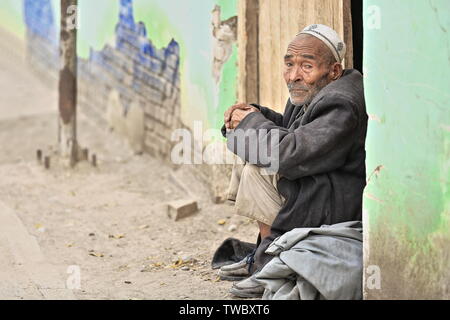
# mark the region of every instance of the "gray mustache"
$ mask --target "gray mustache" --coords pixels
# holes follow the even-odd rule
[[[299,84],[294,83],[290,83],[286,86],[288,86],[288,90],[290,91],[295,90],[300,90],[309,91],[309,88],[307,86]]]

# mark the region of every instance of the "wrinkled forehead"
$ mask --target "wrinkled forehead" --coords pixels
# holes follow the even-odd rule
[[[319,58],[324,57],[332,52],[320,39],[308,34],[299,34],[290,42],[287,49],[286,54],[293,55],[299,55],[303,53],[308,53],[318,57]]]

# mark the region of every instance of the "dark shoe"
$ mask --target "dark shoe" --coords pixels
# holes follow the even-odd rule
[[[235,281],[239,281],[248,278],[250,275],[248,270],[247,257],[239,262],[221,267],[218,273],[218,276],[219,274],[221,280]]]
[[[254,276],[252,276],[248,278],[239,282],[233,284],[232,288],[230,289],[230,293],[238,297],[245,298],[261,298],[263,294],[265,289],[264,286],[255,280]]]

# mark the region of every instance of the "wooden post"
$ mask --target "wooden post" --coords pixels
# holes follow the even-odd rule
[[[346,52],[344,61],[346,69],[354,68],[353,53],[353,36],[352,19],[351,4],[351,0],[343,0],[343,39],[346,44]]]
[[[38,149],[36,153],[38,163],[41,164],[42,160],[42,150]]]
[[[251,103],[259,103],[259,73],[258,40],[259,0],[240,0],[238,3],[238,45],[240,52],[239,51],[238,74],[238,102]]]
[[[47,169],[51,168],[50,167],[50,156],[45,156],[44,159],[44,167]]]
[[[72,167],[76,164],[78,156],[77,157],[78,147],[77,142],[76,119],[77,91],[77,44],[77,32],[76,28],[77,0],[61,0],[60,57],[59,90],[59,109],[58,132],[58,140],[61,157],[68,158]]]

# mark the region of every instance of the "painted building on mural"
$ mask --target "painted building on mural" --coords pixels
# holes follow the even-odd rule
[[[181,126],[180,113],[180,49],[178,44],[173,38],[166,48],[157,49],[147,37],[146,25],[142,22],[136,22],[134,18],[132,0],[120,0],[118,19],[115,29],[115,45],[106,44],[101,51],[91,50],[88,59],[78,58],[79,91],[78,95],[79,107],[97,121],[107,121],[109,126],[130,138],[130,142],[137,152],[146,151],[168,159],[172,147],[171,132]],[[30,58],[34,65],[43,72],[57,73],[57,53],[56,26],[49,0],[30,1],[25,0],[25,20],[27,27],[26,39]]]
[[[148,38],[145,24],[141,22],[135,23],[132,4],[131,0],[121,0],[119,19],[115,29],[116,35],[115,47],[107,45],[100,51],[91,50],[88,60],[80,59],[80,87],[79,91],[80,99],[80,105],[86,110],[96,110],[100,122],[106,114],[106,119],[111,127],[120,131],[132,139],[131,144],[140,152],[142,148],[151,153],[165,158],[169,157],[172,145],[171,138],[171,132],[182,125],[180,117],[180,49],[178,43],[172,39],[166,48],[157,49]],[[138,126],[142,126],[141,131],[131,136]],[[134,111],[135,119],[129,120],[130,116]]]
[[[176,0],[100,0],[96,1],[78,0],[78,106],[80,111],[96,122],[106,124],[129,139],[131,145],[136,152],[146,152],[170,161],[172,147],[180,141],[172,141],[172,133],[179,128],[198,132],[192,135],[192,152],[194,144],[201,145],[196,149],[201,151],[203,142],[202,132],[214,130],[208,138],[221,152],[214,151],[207,153],[215,159],[224,149],[220,129],[222,125],[223,112],[237,100],[237,0],[213,0],[180,2]],[[11,22],[0,22],[2,26],[24,39],[31,68],[35,70],[41,78],[55,88],[58,74],[59,0],[23,0],[21,7],[16,0],[5,0],[0,9],[0,16],[16,16]],[[211,166],[204,164],[196,167],[200,177],[210,185],[215,195],[225,193],[223,181],[229,173],[230,166]],[[17,21],[18,11],[22,16],[24,31]],[[191,151],[191,161],[195,157]],[[211,175],[218,178],[210,180]]]

